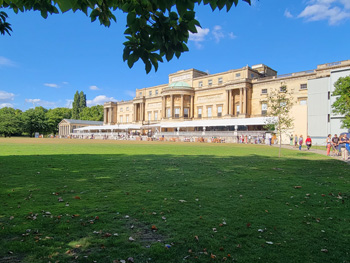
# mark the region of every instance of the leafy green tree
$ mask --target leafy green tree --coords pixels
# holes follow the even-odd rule
[[[0,32],[3,36],[6,32],[9,36],[10,34],[11,36],[10,31],[12,31],[11,26],[12,25],[7,22],[6,21],[6,20],[8,16],[5,12],[1,11],[0,12]]]
[[[22,123],[21,117],[22,111],[13,109],[9,107],[5,107],[0,109],[0,134],[6,136],[4,137],[9,137],[13,135],[21,135],[22,131],[21,125]]]
[[[293,128],[293,119],[290,115],[291,108],[294,105],[292,93],[289,93],[286,85],[281,85],[280,89],[275,89],[269,92],[267,99],[267,105],[268,107],[266,116],[272,117],[274,118],[270,118],[266,126],[271,130],[273,129],[276,133],[279,139],[279,157],[281,157],[281,153],[282,135],[284,134],[292,128]]]
[[[104,112],[104,108],[102,105],[98,105],[96,106],[88,107],[84,108],[80,115],[80,119],[83,120],[99,121],[103,121]]]
[[[33,109],[29,109],[23,113],[24,129],[25,132],[29,134],[30,137],[33,137],[34,133],[37,132],[44,134],[46,134],[48,130],[48,124],[46,116],[47,110],[41,106],[40,107],[36,107]]]
[[[86,96],[82,90],[79,95],[80,99],[79,100],[79,113],[81,113],[82,112],[85,107],[86,109]]]
[[[188,51],[187,43],[189,38],[189,32],[193,33],[197,33],[196,27],[201,25],[196,19],[195,7],[200,4],[209,5],[213,11],[217,9],[221,10],[226,7],[228,12],[233,5],[237,5],[241,1],[251,4],[251,0],[137,0],[78,0],[45,0],[41,1],[35,0],[0,0],[0,8],[8,8],[13,9],[15,13],[31,10],[36,10],[41,12],[42,17],[47,18],[49,14],[58,14],[59,10],[63,13],[71,10],[75,12],[79,10],[90,16],[91,21],[99,20],[100,24],[109,27],[112,20],[117,21],[113,11],[119,10],[127,14],[127,23],[125,33],[127,41],[124,44],[124,49],[123,60],[127,62],[130,69],[139,58],[143,61],[147,74],[154,67],[157,72],[158,66],[158,62],[163,62],[163,58],[170,62],[174,55],[179,58],[182,53]],[[11,30],[10,24],[5,24],[7,15],[2,22],[3,28],[0,32],[4,34]]]
[[[337,114],[344,115],[344,119],[342,121],[342,128],[346,128],[350,129],[350,76],[345,76],[347,77],[341,77],[336,81],[334,85],[335,89],[332,94],[334,96],[339,96],[333,104],[332,103],[333,112]]]
[[[76,91],[76,94],[75,92],[72,108],[72,118],[75,119],[79,119],[80,109],[80,95],[78,91]]]
[[[64,119],[70,119],[72,115],[72,110],[68,108],[55,108],[47,111],[46,116],[48,128],[48,132],[54,134],[58,133],[58,124]]]

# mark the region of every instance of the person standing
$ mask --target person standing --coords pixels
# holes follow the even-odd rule
[[[299,140],[299,150],[301,150],[303,143],[303,137],[304,136],[300,135]]]
[[[298,137],[296,133],[295,135],[294,140],[294,144],[296,148],[298,144]]]
[[[342,136],[341,137],[339,141],[339,144],[344,144],[345,147],[342,147],[341,151],[342,157],[343,160],[347,160],[348,158],[349,148],[349,144],[350,142],[348,137],[347,139],[347,135],[346,133]]]
[[[330,155],[331,143],[332,142],[331,139],[331,134],[329,134],[326,140],[327,154],[328,157]]]
[[[339,143],[339,136],[338,138],[336,133],[332,139],[333,151],[334,156],[335,155],[339,155],[338,151]]]
[[[311,136],[307,136],[307,138],[305,142],[307,147],[307,151],[308,150],[310,149],[312,145],[312,141],[310,137]]]
[[[290,138],[290,146],[293,146],[293,135],[291,133]]]

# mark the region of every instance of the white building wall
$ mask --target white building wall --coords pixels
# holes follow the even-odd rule
[[[332,71],[330,77],[326,77],[317,79],[313,79],[308,81],[308,133],[312,139],[314,144],[325,145],[328,134],[334,135],[335,134],[339,134],[348,130],[346,129],[341,129],[341,121],[342,117],[332,113],[332,109],[331,105],[336,101],[336,97],[331,96],[334,89],[334,84],[340,77],[344,77],[350,75],[350,67],[345,69],[337,70]]]

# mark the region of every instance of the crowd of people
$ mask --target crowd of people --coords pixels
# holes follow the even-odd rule
[[[330,156],[332,151],[333,156],[341,156],[343,160],[347,160],[349,156],[350,152],[349,143],[350,145],[350,139],[347,135],[347,133],[343,133],[338,137],[336,133],[333,137],[330,133],[326,138],[327,156]],[[296,134],[295,136],[291,135],[290,138],[290,145],[294,145],[295,147],[299,147],[299,150],[301,150],[304,143],[304,139],[302,134],[298,137]],[[305,140],[305,144],[307,148],[309,151],[313,143],[309,135]]]

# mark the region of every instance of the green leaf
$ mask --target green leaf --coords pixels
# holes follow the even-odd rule
[[[136,18],[136,13],[134,12],[130,12],[127,16],[127,23],[129,26],[133,24],[135,22]]]
[[[66,12],[72,9],[73,5],[72,5],[71,1],[67,0],[57,0],[56,2],[58,5],[62,13]]]

